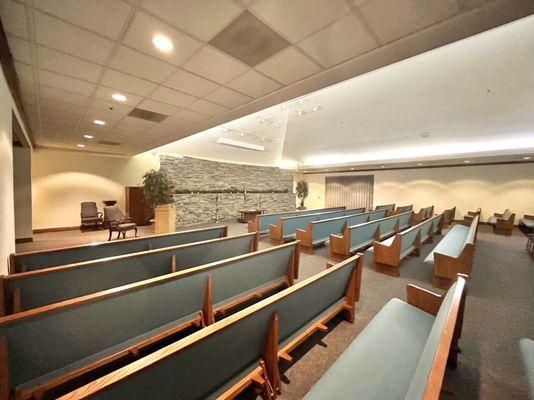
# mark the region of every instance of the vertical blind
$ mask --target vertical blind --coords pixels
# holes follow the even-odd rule
[[[348,209],[353,208],[364,207],[369,210],[371,208],[373,200],[373,193],[374,175],[366,175],[364,176],[340,176],[326,177],[326,207],[331,207],[346,206]]]

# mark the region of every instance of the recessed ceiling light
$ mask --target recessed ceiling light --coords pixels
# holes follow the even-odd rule
[[[353,170],[356,168],[352,167],[349,169]]]
[[[153,37],[152,42],[157,49],[164,53],[170,53],[173,49],[173,44],[170,38],[165,35],[161,34],[155,34]]]
[[[106,122],[102,120],[94,120],[94,123],[98,125],[102,126],[106,124]]]
[[[223,133],[226,133],[230,130],[228,128],[223,128]]]
[[[89,134],[84,134],[83,137],[87,139],[93,139],[94,137],[93,135]]]
[[[526,156],[522,158],[525,160],[528,160],[532,158],[530,156]]]
[[[465,160],[464,163],[470,163],[470,161],[469,160]]]
[[[259,123],[263,124],[265,121],[265,119],[264,118],[260,118],[259,121]]]
[[[423,164],[421,163],[416,164],[419,166],[423,166]]]
[[[240,134],[241,138],[242,137],[245,135],[242,131]]]
[[[322,108],[319,106],[314,106],[313,109],[313,111],[318,111]]]
[[[384,168],[386,167],[383,165],[379,167]]]
[[[83,148],[86,146],[83,144],[77,144],[76,146],[79,148]]]
[[[297,110],[299,111],[296,111],[296,113],[299,117],[300,116],[304,114],[304,111],[301,110]]]
[[[127,100],[126,96],[123,95],[118,93],[114,93],[113,95],[112,93],[112,98],[117,101],[123,102]]]

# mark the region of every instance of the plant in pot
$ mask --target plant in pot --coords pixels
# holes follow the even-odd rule
[[[309,187],[308,182],[304,180],[301,180],[296,183],[296,195],[300,202],[300,207],[299,205],[298,209],[301,210],[307,209],[306,208],[304,204],[305,200],[308,196],[309,192]]]
[[[173,187],[171,180],[164,171],[151,169],[142,176],[143,182],[145,203],[154,214],[155,223],[153,231],[157,234],[175,232],[175,211],[173,205],[172,191]]]

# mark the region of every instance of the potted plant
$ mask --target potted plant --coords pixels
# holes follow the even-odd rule
[[[300,201],[300,205],[298,208],[299,210],[303,210],[307,208],[304,205],[305,200],[308,196],[309,192],[309,187],[308,182],[304,180],[301,180],[296,183],[296,195],[297,197]]]
[[[165,172],[161,170],[157,171],[153,169],[146,172],[142,178],[143,180],[145,203],[154,214],[155,223],[153,231],[157,234],[175,232],[175,212],[173,204],[172,192],[173,186],[171,180]]]

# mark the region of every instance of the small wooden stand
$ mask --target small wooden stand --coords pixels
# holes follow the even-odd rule
[[[263,214],[263,210],[241,210],[239,211],[241,215],[237,220],[242,223],[246,223],[249,221],[253,221],[255,220],[257,215],[259,215]]]

